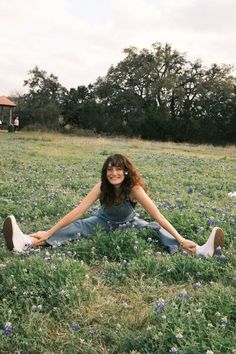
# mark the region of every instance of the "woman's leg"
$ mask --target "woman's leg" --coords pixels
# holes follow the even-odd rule
[[[156,222],[148,222],[142,219],[136,218],[133,223],[132,221],[131,227],[152,229],[157,237],[160,241],[163,246],[167,248],[170,253],[175,253],[179,250],[180,246],[180,245],[174,237],[167,231],[163,228]]]
[[[79,220],[63,228],[59,231],[50,237],[45,243],[52,246],[59,245],[65,242],[70,241],[76,240],[85,237],[92,236],[95,232],[96,226],[99,225],[105,229],[105,231],[109,229],[106,222],[105,223],[102,219],[95,216],[85,219]],[[38,241],[38,239],[25,234],[21,230],[18,225],[13,215],[9,215],[5,220],[3,226],[3,232],[7,248],[11,251],[15,250],[19,252],[24,250],[27,246],[36,244],[34,243]]]
[[[162,245],[168,249],[171,254],[175,253],[180,250],[180,245],[176,239],[167,231],[163,228],[156,222],[148,222],[144,220],[138,218],[132,223],[131,227],[144,228],[150,228],[154,230],[157,237],[160,241]],[[218,227],[214,227],[208,239],[204,245],[200,246],[196,243],[196,248],[192,250],[194,251],[191,253],[197,256],[210,257],[214,255],[216,248],[220,247],[222,248],[224,244],[224,233],[222,229]]]
[[[95,234],[96,227],[99,225],[106,230],[107,230],[106,224],[102,219],[97,217],[98,216],[91,216],[91,217],[84,219],[78,220],[67,226],[63,228],[47,239],[46,243],[51,246],[58,246],[66,242],[78,240],[85,237],[93,236],[93,234]]]

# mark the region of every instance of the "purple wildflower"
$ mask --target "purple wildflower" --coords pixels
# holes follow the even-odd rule
[[[197,289],[201,288],[201,283],[199,282],[193,284],[193,289]]]
[[[210,216],[207,221],[208,225],[211,225],[215,224],[215,218],[212,216]]]
[[[188,189],[188,194],[192,194],[194,191],[194,187],[192,186],[191,185]]]
[[[7,335],[7,336],[12,334],[13,333],[13,329],[11,324],[12,323],[8,322],[4,325],[3,330],[3,334]]]
[[[78,324],[74,323],[71,325],[72,332],[73,331],[77,331],[78,329]]]
[[[224,317],[219,320],[219,323],[221,327],[225,327],[227,325],[228,321],[227,316]]]
[[[162,312],[164,310],[165,304],[164,300],[161,298],[159,299],[154,303],[154,307],[155,311],[160,312]]]
[[[222,250],[220,246],[216,248],[215,253],[216,256],[221,256],[222,254]]]
[[[226,262],[227,258],[226,256],[222,255],[221,255],[217,258],[222,262]]]

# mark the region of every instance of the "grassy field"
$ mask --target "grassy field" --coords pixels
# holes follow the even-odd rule
[[[28,233],[49,227],[79,202],[99,179],[103,161],[109,154],[117,152],[127,155],[137,166],[148,185],[150,195],[162,212],[185,237],[203,243],[214,226],[221,226],[225,232],[225,246],[223,253],[209,259],[197,258],[183,254],[170,255],[160,247],[150,231],[122,230],[112,232],[108,235],[98,229],[95,237],[68,244],[59,248],[30,249],[19,254],[7,252],[2,236],[0,239],[0,353],[66,353],[70,354],[121,353],[143,354],[152,353],[209,354],[236,353],[236,338],[235,334],[236,302],[235,252],[236,238],[235,222],[236,218],[236,198],[229,198],[228,193],[236,190],[236,147],[220,147],[141,141],[137,139],[107,138],[89,138],[51,134],[18,132],[14,134],[0,133],[0,225],[8,214],[14,214],[24,232]],[[150,219],[139,206],[136,211],[145,219]]]

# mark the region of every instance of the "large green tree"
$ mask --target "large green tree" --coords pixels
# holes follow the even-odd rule
[[[28,87],[28,92],[22,96],[17,98],[18,108],[18,112],[22,117],[21,124],[26,125],[31,124],[41,126],[43,125],[52,128],[58,125],[58,119],[60,112],[60,107],[63,94],[66,90],[59,82],[57,77],[52,74],[48,75],[46,71],[39,69],[37,65],[36,67],[29,71],[29,78],[24,81],[24,86]]]
[[[133,47],[124,50],[126,55],[125,59],[118,63],[116,67],[112,66],[105,77],[98,79],[93,87],[96,96],[103,106],[108,115],[109,124],[106,126],[113,132],[123,133],[131,135],[139,135],[144,138],[161,139],[168,139],[177,141],[214,142],[226,142],[231,139],[230,130],[235,120],[234,116],[235,98],[235,79],[231,74],[232,68],[224,65],[220,66],[215,64],[208,68],[203,67],[200,60],[193,63],[186,60],[186,56],[171,48],[170,44],[163,45],[155,43],[150,50],[145,49],[139,50]]]
[[[52,127],[56,125],[59,114],[63,114],[65,123],[71,123],[83,129],[90,129],[100,132],[138,136],[149,139],[156,139],[180,141],[222,143],[236,143],[236,80],[232,73],[232,66],[212,64],[209,68],[203,66],[200,60],[193,62],[187,60],[185,55],[175,50],[168,44],[154,43],[150,49],[139,49],[132,47],[124,49],[125,58],[115,66],[111,66],[107,73],[104,77],[99,77],[93,85],[81,86],[67,90],[61,86],[56,75],[48,75],[46,71],[40,70],[37,66],[29,72],[29,77],[24,83],[28,89],[27,93],[17,99],[19,114],[22,110],[23,123],[46,125]]]
[[[102,127],[102,105],[96,102],[93,90],[93,86],[89,85],[88,87],[82,85],[77,87],[77,89],[73,88],[72,87],[69,91],[65,91],[62,98],[61,108],[61,112],[64,118],[64,124],[71,123],[78,126],[80,128],[93,130],[99,132]]]

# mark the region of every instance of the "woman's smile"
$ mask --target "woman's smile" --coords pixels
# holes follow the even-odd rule
[[[120,185],[124,180],[125,176],[124,171],[121,167],[113,166],[108,166],[107,171],[107,178],[109,182],[115,186]]]

